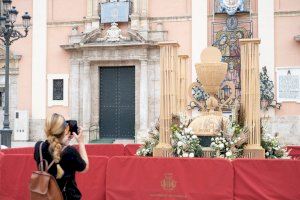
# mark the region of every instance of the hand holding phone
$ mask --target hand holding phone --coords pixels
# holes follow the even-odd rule
[[[80,126],[78,129],[78,135],[76,132],[72,132],[72,134],[75,138],[78,143],[80,144],[84,144],[84,136],[82,130],[82,129]]]

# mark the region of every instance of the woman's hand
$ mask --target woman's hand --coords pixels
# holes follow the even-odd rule
[[[84,137],[82,129],[82,127],[79,127],[78,130],[78,136],[74,131],[72,134],[73,136],[79,144],[84,144]]]

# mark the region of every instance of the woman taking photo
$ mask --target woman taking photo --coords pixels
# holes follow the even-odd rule
[[[59,187],[62,192],[64,199],[70,199],[74,200],[81,199],[81,194],[77,186],[75,179],[75,172],[87,172],[89,165],[89,163],[84,143],[84,136],[80,127],[78,131],[78,135],[75,133],[70,133],[68,124],[65,120],[63,116],[55,113],[46,119],[45,126],[44,130],[47,138],[44,142],[40,141],[36,143],[34,151],[34,158],[38,166],[40,164],[40,160],[39,149],[41,145],[43,159],[50,163],[54,160],[54,164],[49,168],[48,173],[55,177],[59,186]],[[77,151],[75,147],[68,146],[69,140],[74,137],[76,139],[79,145],[79,151]]]

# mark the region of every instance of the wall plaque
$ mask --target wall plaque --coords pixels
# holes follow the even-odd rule
[[[129,18],[130,1],[121,1],[119,2],[113,2],[101,3],[101,23],[105,23],[122,22],[128,22]]]
[[[277,98],[278,102],[281,102],[292,101],[300,103],[300,68],[281,68],[277,69]]]

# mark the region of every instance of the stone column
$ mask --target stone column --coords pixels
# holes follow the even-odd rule
[[[176,106],[176,99],[175,92],[176,94],[175,75],[175,71],[177,66],[178,60],[177,50],[179,45],[174,42],[163,42],[159,43],[160,47],[160,105],[160,115],[159,120],[160,126],[159,130],[160,134],[159,139],[159,143],[153,150],[153,155],[157,157],[170,157],[172,154],[172,150],[170,140],[172,118],[172,114],[175,114]]]
[[[43,131],[44,122],[46,115],[46,107],[47,109],[46,100],[46,77],[47,55],[47,0],[33,0],[33,16],[39,16],[33,18],[33,23],[32,32],[33,36],[32,45],[32,85],[31,83],[32,91],[32,110],[31,114],[30,135],[30,140],[36,140],[40,139],[44,137]]]
[[[142,60],[141,62],[140,79],[140,97],[139,95],[140,102],[139,106],[140,112],[140,126],[138,142],[145,138],[147,136],[148,132],[148,89],[148,64],[146,60]]]
[[[79,74],[80,76],[80,62],[77,60],[71,60],[71,64],[70,83],[70,90],[69,92],[71,109],[70,111],[70,115],[71,119],[73,119],[79,121],[79,112],[80,104],[79,100],[80,93],[79,89],[80,79]]]
[[[89,130],[91,122],[91,94],[90,67],[90,62],[85,60],[83,63],[83,82],[81,82],[83,88],[82,98],[82,118],[84,134],[86,142],[89,140]]]
[[[188,58],[189,58],[188,55],[180,55],[178,59],[178,72],[177,79],[176,81],[178,90],[177,91],[177,107],[178,105],[177,111],[180,112],[186,112],[187,102],[187,70],[188,64],[187,66]]]
[[[249,135],[248,144],[245,149],[244,153],[246,157],[255,158],[265,158],[264,150],[261,146],[260,107],[260,92],[259,69],[259,49],[260,39],[240,39],[241,53],[241,109],[241,119],[245,122],[243,124],[249,128]]]

